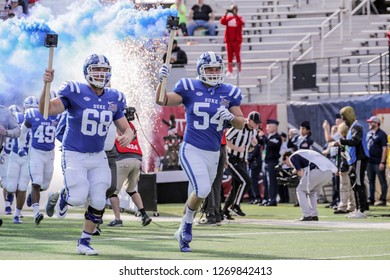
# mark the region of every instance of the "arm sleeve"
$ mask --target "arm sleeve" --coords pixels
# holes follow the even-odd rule
[[[6,128],[7,133],[7,137],[11,138],[15,138],[19,137],[20,133],[20,128],[15,117],[11,114],[13,113],[9,113],[10,117],[9,115],[8,121],[8,125]]]
[[[27,128],[27,126],[23,123],[21,127],[21,133],[18,139],[18,147],[20,148],[25,147],[26,143],[26,139],[29,128]]]

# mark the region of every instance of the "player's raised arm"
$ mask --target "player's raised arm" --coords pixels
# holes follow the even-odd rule
[[[169,74],[169,69],[167,65],[163,64],[159,70],[158,76],[159,80],[159,83],[156,90],[156,104],[160,105],[161,106],[176,106],[182,103],[182,97],[178,94],[174,92],[171,92],[167,93],[165,87],[163,90],[162,86],[162,82],[163,78],[168,78]]]
[[[45,98],[46,90],[46,83],[51,83],[54,79],[54,70],[50,70],[46,69],[43,77],[44,83],[43,89],[40,97],[39,104],[39,110],[43,115],[44,111]],[[49,109],[48,114],[51,115],[56,115],[63,112],[65,110],[64,106],[62,102],[59,98],[55,98],[50,100],[49,105]]]

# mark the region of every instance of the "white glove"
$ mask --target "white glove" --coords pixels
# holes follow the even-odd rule
[[[232,121],[234,119],[234,115],[225,107],[220,111],[219,115],[221,119],[228,121]]]
[[[161,83],[164,77],[167,78],[169,75],[169,69],[167,65],[165,64],[163,64],[160,68],[158,74],[159,83],[160,81]]]

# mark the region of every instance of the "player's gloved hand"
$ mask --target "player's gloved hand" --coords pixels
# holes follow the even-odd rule
[[[226,107],[222,109],[219,114],[220,118],[227,121],[232,121],[234,118],[234,116]]]
[[[19,148],[18,153],[19,156],[22,157],[27,156],[27,148]]]
[[[164,77],[167,78],[169,75],[169,69],[167,65],[165,64],[163,64],[160,68],[158,74],[159,83],[160,81],[161,83]]]

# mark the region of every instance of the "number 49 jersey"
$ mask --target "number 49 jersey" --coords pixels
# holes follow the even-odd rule
[[[31,135],[32,133],[31,147],[39,150],[46,151],[50,151],[54,149],[55,145],[55,134],[56,128],[58,124],[60,115],[54,116],[49,116],[48,119],[44,119],[42,114],[40,113],[38,108],[31,108],[26,110],[25,115],[25,123],[31,124]]]
[[[230,84],[221,84],[220,86],[207,88],[200,80],[184,78],[177,82],[173,91],[178,94],[183,98],[183,103],[186,109],[186,128],[184,137],[184,141],[200,149],[211,151],[219,151],[222,136],[222,132],[224,128],[224,120],[219,117],[221,109],[240,105],[242,99],[241,90],[237,87]]]
[[[124,117],[124,102],[125,98],[122,92],[109,88],[104,88],[103,94],[99,96],[86,84],[72,81],[67,81],[61,87],[58,94],[65,108],[68,112],[66,126],[62,142],[62,146],[64,150],[76,151],[83,153],[93,153],[103,151],[106,137],[110,124],[114,121]]]

